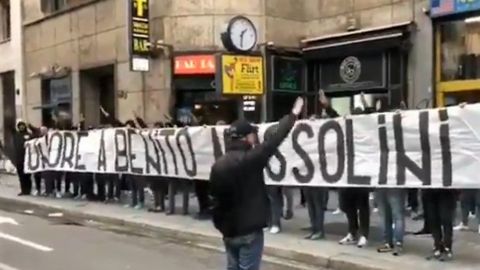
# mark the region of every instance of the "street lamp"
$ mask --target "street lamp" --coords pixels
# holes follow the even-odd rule
[[[273,48],[275,47],[275,45],[273,41],[269,41],[257,44],[257,48],[259,49],[264,60],[263,63],[263,78],[265,90],[262,99],[262,108],[260,120],[261,122],[265,122],[269,119],[267,119],[268,114],[267,110],[268,96],[266,95],[269,95],[268,90],[268,84],[269,86],[267,73],[268,71],[268,57],[269,59],[268,51]]]

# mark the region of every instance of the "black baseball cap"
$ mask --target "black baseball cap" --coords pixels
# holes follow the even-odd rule
[[[238,120],[232,123],[227,132],[230,137],[236,139],[243,138],[252,133],[256,133],[258,132],[258,128],[247,121],[242,119],[243,120]]]

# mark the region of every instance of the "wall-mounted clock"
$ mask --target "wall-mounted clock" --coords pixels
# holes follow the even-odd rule
[[[241,52],[249,52],[253,50],[257,44],[258,37],[257,34],[257,30],[255,26],[251,20],[243,16],[236,16],[229,21],[226,32],[222,33],[221,37],[223,44],[228,51]]]

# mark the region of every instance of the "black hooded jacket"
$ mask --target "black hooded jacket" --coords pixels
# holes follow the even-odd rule
[[[216,228],[222,233],[224,237],[234,237],[246,235],[261,230],[267,226],[267,221],[269,210],[269,204],[264,177],[264,169],[267,165],[270,159],[293,127],[296,119],[295,115],[288,115],[282,119],[279,123],[277,131],[268,139],[261,144],[253,148],[245,142],[239,140],[231,141],[226,154],[215,162],[211,170],[210,178],[211,194],[214,200],[213,217],[213,221]]]
[[[17,168],[21,167],[22,169],[24,165],[25,153],[25,142],[33,138],[33,136],[28,132],[26,123],[22,122],[18,122],[16,126],[16,130],[15,130],[13,138],[14,146],[14,155],[13,160],[12,160]],[[18,127],[22,124],[26,126],[25,127],[24,131],[20,131]]]

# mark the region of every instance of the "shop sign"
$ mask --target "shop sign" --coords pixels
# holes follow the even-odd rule
[[[372,54],[352,55],[340,58],[329,59],[322,62],[320,66],[320,83],[322,88],[327,92],[359,91],[368,89],[371,90],[377,89],[381,90],[386,88],[386,61],[384,53],[374,53]]]
[[[431,6],[430,15],[433,17],[438,17],[466,12],[480,10],[480,0],[431,0]]]
[[[186,75],[207,74],[215,74],[215,57],[212,55],[188,55],[186,56],[179,56],[175,57],[175,75]]]
[[[134,71],[146,71],[150,70],[149,63],[150,23],[149,12],[149,0],[128,0],[128,30],[129,28],[128,38],[131,62],[131,69]]]
[[[276,56],[272,56],[272,83],[273,91],[292,92],[301,92],[303,84],[303,70],[304,66],[303,62],[301,58],[288,57]]]
[[[220,54],[217,60],[217,71],[216,73],[217,81],[216,85],[218,90],[224,95],[264,95],[264,78],[263,58],[260,56],[232,55]]]

